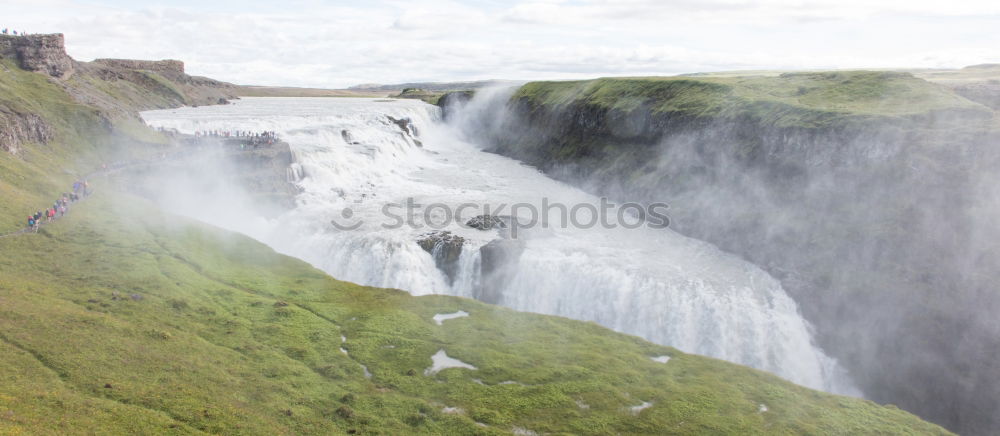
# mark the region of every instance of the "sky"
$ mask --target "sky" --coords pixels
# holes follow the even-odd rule
[[[797,0],[511,0],[343,1],[297,0],[273,1],[199,0],[149,1],[125,0],[0,0],[0,26],[35,33],[65,33],[68,53],[82,62],[98,58],[177,59],[185,62],[188,73],[240,84],[342,88],[357,84],[496,79],[523,80],[589,78],[611,76],[670,75],[682,73],[758,69],[953,68],[975,64],[1000,62],[1000,1]]]

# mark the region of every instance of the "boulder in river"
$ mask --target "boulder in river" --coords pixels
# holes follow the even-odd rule
[[[399,127],[405,134],[413,138],[419,137],[418,131],[413,121],[409,118],[400,118],[398,119],[391,116],[387,116],[388,120]]]
[[[465,243],[465,239],[448,231],[437,231],[423,235],[417,242],[419,246],[432,255],[436,265],[447,277],[449,284],[453,282],[457,274],[459,265],[458,264],[462,249]]]
[[[360,144],[360,142],[355,140],[353,136],[348,130],[344,129],[341,132],[342,139],[343,139],[345,143],[349,144],[356,145]]]
[[[479,249],[481,258],[480,267],[481,284],[474,294],[475,299],[492,304],[502,304],[502,290],[516,271],[517,265],[524,249],[524,242],[516,239],[498,239],[490,242]]]
[[[489,215],[479,215],[466,222],[466,226],[480,230],[490,230],[496,228],[507,228],[507,221],[504,217]]]

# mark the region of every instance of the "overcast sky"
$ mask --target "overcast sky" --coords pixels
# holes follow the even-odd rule
[[[3,0],[0,26],[35,33],[63,32],[70,55],[79,60],[107,57],[184,60],[189,73],[242,84],[341,87],[357,84],[488,79],[552,79],[628,75],[656,75],[741,69],[803,69],[879,67],[959,67],[976,63],[1000,62],[1000,1],[734,0],[539,0],[323,1],[319,0],[237,1],[180,0],[165,1],[105,0]]]

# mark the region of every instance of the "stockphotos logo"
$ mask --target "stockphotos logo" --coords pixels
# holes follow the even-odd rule
[[[616,228],[635,229],[642,227],[661,229],[669,226],[670,218],[666,213],[669,207],[666,203],[653,203],[646,205],[635,203],[616,204],[603,197],[599,203],[562,203],[543,198],[540,204],[524,203],[491,205],[487,204],[465,203],[454,205],[440,203],[422,204],[408,197],[403,203],[384,203],[379,212],[380,226],[385,229],[397,229],[407,227],[414,229],[443,229],[456,224],[463,227],[507,229],[511,237],[516,238],[519,231],[535,228],[571,228],[584,229],[599,228],[612,229]],[[354,231],[367,224],[351,206],[340,211],[340,217],[330,221],[334,227],[342,231]]]

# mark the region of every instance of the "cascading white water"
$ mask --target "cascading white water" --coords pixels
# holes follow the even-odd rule
[[[248,98],[229,105],[145,112],[147,123],[188,133],[210,130],[274,130],[290,144],[298,166],[293,172],[302,188],[296,208],[273,220],[226,220],[212,223],[248,234],[289,255],[304,259],[338,278],[368,285],[404,289],[416,295],[438,293],[472,297],[480,286],[480,247],[498,238],[497,231],[482,231],[458,225],[492,205],[492,210],[519,203],[599,204],[599,199],[550,178],[532,168],[506,158],[483,152],[465,141],[453,127],[441,122],[438,108],[415,100]],[[528,229],[521,237],[525,247],[508,280],[501,284],[502,304],[516,309],[588,320],[665,345],[762,369],[807,386],[843,394],[859,394],[833,360],[813,344],[809,327],[778,282],[757,267],[705,243],[679,235],[667,229],[579,228]],[[430,231],[421,208],[412,221],[421,228],[406,225],[385,228],[396,220],[386,216],[385,204],[405,204],[408,198],[420,205],[442,204],[453,210],[468,203],[461,216],[443,228],[465,239],[454,280],[449,280],[416,241]],[[392,119],[411,119],[420,142]],[[437,206],[430,215],[431,223],[442,223],[446,209]],[[339,230],[330,221],[345,225],[359,223],[355,230]],[[403,215],[403,208],[389,207],[389,214]]]

